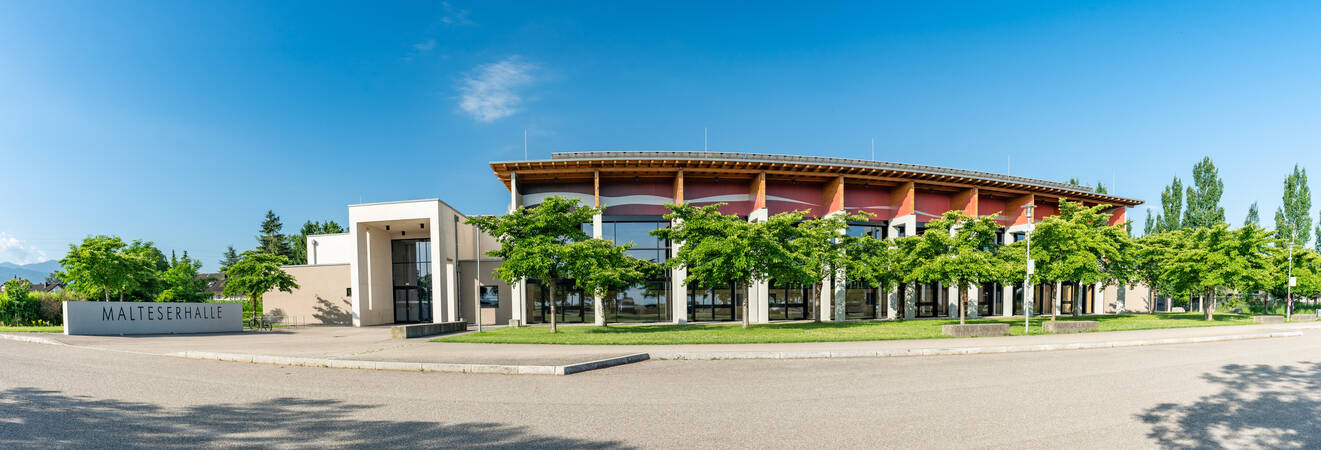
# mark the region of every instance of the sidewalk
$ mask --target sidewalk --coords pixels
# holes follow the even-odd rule
[[[616,346],[442,343],[428,342],[427,337],[401,341],[391,339],[389,327],[314,327],[282,329],[272,332],[250,332],[206,335],[90,336],[40,335],[64,344],[93,349],[196,358],[314,366],[458,372],[515,373],[571,373],[585,367],[596,368],[648,359],[766,359],[921,356],[1066,350],[1288,337],[1301,335],[1304,330],[1321,328],[1321,323],[1296,323],[1165,329],[1055,335],[848,342]]]

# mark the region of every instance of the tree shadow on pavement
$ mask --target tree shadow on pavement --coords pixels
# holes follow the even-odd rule
[[[612,441],[590,441],[531,434],[525,427],[486,423],[464,423],[448,424],[419,421],[398,421],[360,418],[364,412],[379,406],[349,404],[341,401],[288,398],[241,404],[216,404],[179,408],[170,408],[148,403],[118,401],[66,395],[56,391],[27,388],[0,390],[0,448],[112,448],[121,447],[190,448],[208,446],[263,448],[270,447],[322,447],[441,448],[468,447],[521,448],[622,448],[623,444]]]
[[[1206,373],[1201,378],[1222,388],[1220,392],[1202,398],[1191,404],[1160,404],[1136,416],[1153,427],[1148,435],[1165,448],[1321,448],[1321,367],[1321,363],[1304,362],[1297,365],[1229,365],[1222,367],[1218,373]]]

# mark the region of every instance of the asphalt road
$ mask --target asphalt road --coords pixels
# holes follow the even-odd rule
[[[591,448],[612,447],[801,447],[984,448],[1321,447],[1321,330],[1309,330],[1305,337],[1119,349],[941,357],[770,361],[652,361],[565,377],[438,374],[289,367],[183,359],[0,340],[0,448],[237,447],[454,447],[465,446]]]

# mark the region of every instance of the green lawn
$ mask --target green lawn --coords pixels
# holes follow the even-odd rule
[[[63,333],[63,326],[0,326],[0,332],[24,332],[47,333]]]
[[[791,323],[756,325],[744,330],[740,324],[638,325],[615,324],[605,328],[587,325],[560,325],[559,333],[551,334],[547,325],[516,328],[505,327],[483,332],[437,338],[432,342],[610,345],[646,345],[816,342],[944,338],[940,325],[957,323],[957,320],[909,320],[893,322],[869,321],[865,322]],[[1251,316],[1239,314],[1218,314],[1213,322],[1203,321],[1199,312],[1178,314],[1141,314],[1088,316],[1084,319],[1099,321],[1099,331],[1110,331],[1252,324]],[[1010,323],[1010,335],[1023,335],[1023,318],[970,319],[969,323]],[[1031,334],[1041,334],[1041,318],[1033,317]],[[1067,315],[1057,320],[1072,320]]]

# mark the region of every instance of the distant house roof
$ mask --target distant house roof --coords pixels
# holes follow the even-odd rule
[[[57,283],[44,283],[40,283],[32,284],[31,291],[34,292],[59,292],[63,291],[64,285]]]
[[[223,295],[224,285],[227,278],[224,273],[201,273],[197,275],[196,279],[205,279],[210,278],[205,288],[206,291],[216,296]]]

